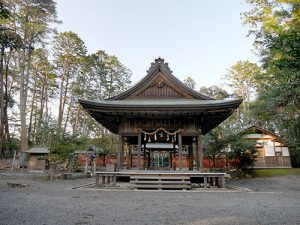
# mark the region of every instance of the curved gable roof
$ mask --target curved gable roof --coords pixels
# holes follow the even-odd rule
[[[146,76],[131,88],[124,92],[118,95],[108,98],[108,100],[117,100],[130,99],[139,98],[139,95],[144,91],[148,91],[145,89],[155,86],[159,87],[162,83],[167,86],[168,90],[167,91],[171,92],[179,98],[191,99],[208,100],[214,100],[207,96],[201,94],[188,87],[182,82],[173,75],[167,63],[161,58],[157,58],[159,59],[155,59],[155,62],[151,64]]]

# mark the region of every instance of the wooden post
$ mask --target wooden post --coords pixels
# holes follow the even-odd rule
[[[131,145],[128,145],[128,160],[127,165],[129,170],[132,166],[132,150]]]
[[[189,165],[189,170],[193,170],[193,146],[192,145],[188,145],[188,151]]]
[[[225,176],[222,176],[221,187],[224,188],[225,188]]]
[[[178,143],[179,157],[179,170],[182,170],[182,138],[181,134],[178,134]]]
[[[175,172],[176,168],[176,155],[175,142],[173,144],[173,169]]]
[[[172,168],[172,150],[169,151],[170,164],[169,166],[171,170]]]
[[[146,143],[145,141],[143,148],[144,146],[143,151],[143,169],[146,169]]]
[[[138,149],[137,147],[138,155],[138,162],[137,163],[138,165],[137,166],[139,171],[141,168],[141,133],[139,133],[138,136]]]
[[[197,164],[197,169],[198,171],[202,171],[203,169],[203,148],[202,144],[203,144],[202,138],[202,134],[201,129],[199,129],[198,142],[197,150],[198,154],[196,155],[198,155]]]
[[[97,158],[94,158],[93,163],[93,173],[96,173],[96,162]]]
[[[116,186],[116,175],[113,175],[112,180],[113,178],[112,183],[113,181],[113,186]]]
[[[99,174],[97,173],[95,174],[96,178],[96,185],[100,184],[99,183]]]
[[[195,144],[196,146],[195,153],[196,151],[196,170],[199,171],[200,169],[200,159],[199,161],[200,158],[198,148],[199,150],[198,142],[198,138]]]
[[[117,165],[117,169],[119,170],[123,169],[123,150],[122,141],[122,137],[119,133],[118,138],[118,152]]]
[[[88,158],[89,157],[85,156],[85,169],[84,173],[87,174],[88,170]]]
[[[204,175],[204,188],[207,188],[207,177],[208,176]]]

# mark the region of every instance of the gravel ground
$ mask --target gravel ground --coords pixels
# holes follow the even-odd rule
[[[79,189],[70,190],[66,188],[93,182],[93,178],[86,179],[47,181],[43,180],[43,176],[0,174],[0,225],[18,225],[22,224],[35,225],[50,225],[54,224],[73,225],[94,224],[101,225],[132,224],[136,225],[177,224],[189,225],[206,224],[289,224],[300,224],[300,176],[287,176],[263,179],[230,180],[229,184],[250,189],[253,192],[232,192],[228,191],[220,192],[213,192],[177,191],[173,192],[159,191],[123,191]],[[7,188],[7,181],[21,182],[30,186],[23,188]]]

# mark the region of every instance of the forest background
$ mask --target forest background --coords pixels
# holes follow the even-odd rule
[[[108,98],[124,91],[131,86],[131,72],[116,56],[107,54],[104,49],[88,55],[84,41],[73,31],[57,32],[54,25],[61,23],[57,17],[55,0],[1,0],[0,5],[0,94],[0,149],[1,157],[11,157],[15,150],[25,150],[32,146],[46,146],[61,159],[65,159],[74,150],[85,149],[91,145],[99,146],[111,153],[116,151],[117,145],[116,137],[90,117],[78,103],[78,99],[98,100]],[[205,95],[218,99],[230,99],[243,98],[244,101],[235,114],[205,136],[205,154],[214,155],[221,154],[222,148],[229,143],[237,146],[236,154],[241,155],[247,146],[241,146],[242,140],[238,134],[250,125],[256,125],[277,134],[291,146],[292,166],[299,166],[300,150],[300,6],[299,0],[245,0],[252,6],[249,11],[241,12],[242,22],[249,27],[249,35],[254,36],[253,48],[259,59],[259,63],[254,63],[247,60],[238,61],[227,70],[224,80],[228,88],[225,89],[219,86],[201,87],[198,91]],[[194,90],[197,82],[188,76],[183,82]]]

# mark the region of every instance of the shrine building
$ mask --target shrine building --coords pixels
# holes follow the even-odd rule
[[[92,101],[88,100],[78,100],[84,109],[97,121],[111,132],[118,135],[118,141],[117,170],[120,171],[125,169],[138,170],[195,170],[202,171],[203,167],[203,160],[202,137],[229,117],[238,107],[242,103],[242,99],[236,100],[216,100],[201,94],[193,90],[188,87],[174,76],[168,65],[162,58],[158,58],[151,65],[146,76],[130,89],[116,96],[103,100]]]

